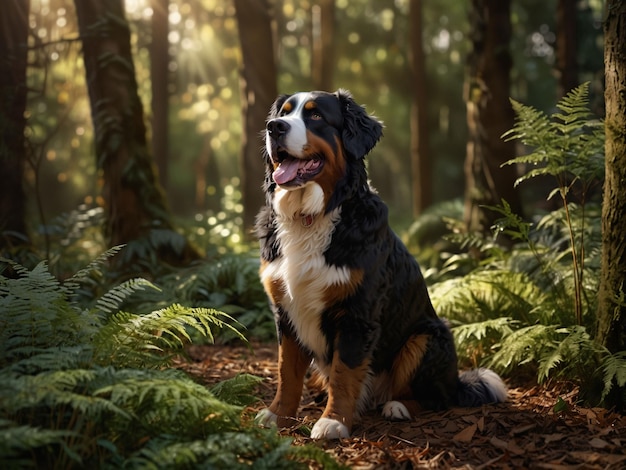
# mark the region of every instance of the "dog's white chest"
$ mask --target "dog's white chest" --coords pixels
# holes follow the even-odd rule
[[[324,300],[325,293],[329,287],[350,282],[350,272],[348,268],[327,265],[323,254],[330,244],[335,225],[340,217],[340,208],[328,214],[315,216],[310,227],[302,223],[301,217],[293,218],[279,217],[278,239],[280,243],[282,256],[270,263],[264,270],[262,274],[263,279],[280,281],[284,288],[281,305],[286,312],[299,340],[319,358],[323,357],[327,348],[326,340],[321,331],[321,314],[327,306]]]

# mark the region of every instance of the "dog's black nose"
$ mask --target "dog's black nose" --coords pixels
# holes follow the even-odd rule
[[[267,130],[269,134],[272,138],[277,139],[282,136],[284,136],[288,132],[290,128],[290,124],[285,121],[281,119],[273,119],[268,122],[266,126]]]

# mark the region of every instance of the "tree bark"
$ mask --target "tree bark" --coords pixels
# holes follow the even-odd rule
[[[175,264],[183,264],[199,256],[187,243],[181,243],[180,236],[176,237],[169,216],[162,190],[158,183],[152,159],[148,151],[143,109],[138,94],[130,42],[130,31],[125,16],[122,0],[75,0],[75,4],[83,47],[83,52],[95,134],[97,163],[102,172],[103,194],[106,218],[105,232],[112,246],[124,244],[140,239],[147,239],[156,258]],[[173,237],[167,242],[164,237],[151,237],[155,230],[173,231]]]
[[[598,295],[598,320],[597,339],[613,353],[626,350],[626,306],[623,299],[626,289],[626,215],[626,48],[626,3],[620,0],[609,0],[607,4],[607,16],[604,27],[605,37],[605,105],[606,109],[605,126],[606,139],[605,148],[605,178],[602,211],[602,245],[600,285]],[[620,295],[622,300],[618,302]]]
[[[334,46],[335,22],[335,0],[322,0],[311,6],[312,30],[312,45],[311,70],[313,82],[313,88],[325,91],[333,91],[333,83],[334,69],[336,65],[335,61]]]
[[[158,171],[159,182],[162,188],[166,190],[168,186],[169,140],[169,127],[168,123],[169,103],[169,43],[168,39],[169,23],[169,0],[152,0],[152,40],[150,48],[152,100],[152,150]]]
[[[0,129],[1,134],[0,149],[0,172],[2,179],[0,186],[0,253],[8,254],[16,246],[29,245],[25,219],[26,204],[23,184],[24,169],[27,158],[24,133],[26,122],[25,113],[27,98],[26,72],[27,68],[29,21],[30,0],[7,0],[0,9]]]
[[[558,77],[558,88],[559,98],[563,97],[570,91],[578,85],[577,44],[577,2],[569,0],[558,0],[556,20],[556,66]]]
[[[502,140],[503,133],[512,128],[514,123],[514,113],[509,100],[512,60],[509,48],[511,35],[510,0],[473,0],[470,14],[472,51],[468,59],[469,72],[464,91],[467,109],[468,139],[465,166],[466,183],[464,221],[468,231],[488,234],[498,215],[484,206],[493,206],[501,204],[501,199],[505,199],[515,213],[522,215],[521,201],[514,185],[517,176],[515,166],[500,166],[515,155],[515,143]]]
[[[274,55],[271,8],[268,0],[234,0],[243,61],[240,76],[240,91],[244,126],[243,127],[241,161],[241,176],[244,212],[243,216],[245,233],[249,234],[254,225],[256,215],[265,200],[261,187],[264,179],[264,164],[260,149],[262,145],[261,132],[265,127],[265,121],[270,108],[277,95],[277,72]]]
[[[417,218],[432,202],[432,168],[429,149],[428,109],[428,103],[423,42],[423,19],[422,15],[423,5],[422,0],[411,0],[409,5],[410,63],[413,89],[410,122],[412,187],[412,199],[413,215]]]

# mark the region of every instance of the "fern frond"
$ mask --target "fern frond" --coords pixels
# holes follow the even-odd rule
[[[254,389],[263,379],[254,375],[246,374],[240,374],[230,379],[221,381],[213,386],[211,390],[215,397],[229,404],[240,406],[246,406],[258,401],[258,397],[253,394]]]
[[[222,402],[203,386],[192,381],[179,371],[165,370],[126,370],[109,370],[108,384],[94,390],[93,395],[110,402],[134,417],[140,429],[131,430],[127,432],[144,432],[154,436],[161,434],[172,434],[182,436],[193,436],[199,432],[212,433],[234,430],[238,427],[241,408]]]
[[[76,433],[68,430],[59,430],[47,429],[30,425],[20,425],[10,420],[0,419],[0,467],[8,469],[11,468],[25,468],[30,467],[31,462],[22,456],[42,448],[58,446],[59,447],[65,447],[67,439],[76,435]]]
[[[488,365],[497,370],[503,371],[510,370],[514,367],[532,363],[537,363],[541,357],[542,351],[539,345],[545,345],[549,343],[553,346],[555,341],[554,333],[556,326],[532,325],[518,329],[503,339],[494,355],[487,360]]]
[[[604,386],[602,394],[602,400],[604,400],[615,386],[623,389],[626,385],[626,351],[621,351],[614,354],[608,354],[603,359],[601,367],[603,371],[603,380]]]
[[[517,139],[522,141],[525,145],[536,147],[541,143],[550,132],[550,121],[547,115],[534,107],[525,105],[512,99],[510,101],[516,116],[514,127],[510,130],[503,134],[503,138],[508,141]]]
[[[519,322],[509,317],[498,318],[457,326],[453,328],[454,337],[459,349],[466,349],[468,343],[472,340],[481,341],[489,336],[490,332],[494,333],[500,338],[509,335],[513,332],[513,327],[517,327]]]
[[[14,414],[27,409],[35,410],[43,408],[52,409],[62,409],[67,408],[78,412],[95,420],[100,419],[104,414],[116,415],[129,419],[128,414],[109,400],[92,396],[87,392],[90,383],[96,379],[98,375],[97,371],[89,369],[71,369],[73,370],[44,372],[36,375],[18,375],[5,372],[0,375],[5,388],[0,393],[4,408]]]
[[[541,382],[549,377],[550,373],[562,363],[567,364],[567,368],[575,365],[579,365],[589,358],[585,357],[582,362],[580,356],[582,350],[592,351],[591,339],[585,328],[578,326],[574,326],[569,328],[560,328],[555,330],[557,339],[552,348],[546,347],[539,361],[538,368],[538,380]]]
[[[534,177],[544,175],[551,175],[559,178],[563,175],[572,175],[576,178],[581,178],[587,183],[602,174],[604,168],[603,159],[604,144],[603,127],[599,120],[593,119],[588,102],[588,93],[589,83],[584,83],[563,97],[556,106],[561,112],[554,113],[549,117],[544,113],[528,106],[512,101],[517,120],[513,128],[502,136],[509,140],[516,139],[533,148],[530,154],[514,158],[506,162],[505,165],[518,164],[531,165],[535,167],[527,171],[516,181],[516,185]],[[559,185],[562,194],[566,194],[568,185],[561,181]]]
[[[54,348],[41,348],[37,349],[33,348],[26,357],[10,364],[7,369],[14,373],[33,375],[41,372],[57,370],[65,370],[77,368],[82,368],[90,362],[92,353],[91,348],[87,345],[80,345],[76,346],[61,346]]]
[[[178,304],[144,315],[136,315],[125,312],[119,312],[113,315],[107,324],[100,329],[94,339],[95,360],[99,363],[110,363],[125,367],[160,367],[167,362],[173,353],[181,349],[184,343],[192,341],[188,328],[213,342],[212,327],[225,328],[235,333],[243,340],[243,335],[227,321],[235,322],[228,314],[213,309],[184,307]]]
[[[49,272],[46,262],[41,262],[31,270],[20,270],[21,275],[16,279],[0,276],[0,309],[3,313],[0,317],[0,366],[7,362],[15,361],[29,356],[49,347],[73,346],[81,344],[94,331],[93,320],[89,315],[83,315],[81,311],[69,301],[68,290]]]
[[[149,281],[142,278],[135,278],[124,282],[114,287],[98,299],[95,305],[96,310],[109,314],[119,310],[124,302],[134,293],[147,287],[159,291],[161,289]]]
[[[477,270],[461,278],[455,278],[434,284],[430,289],[431,297],[434,307],[443,317],[466,324],[505,316],[528,323],[529,319],[529,314],[534,306],[529,300],[543,301],[544,295],[526,274],[499,269],[491,270]]]
[[[121,251],[124,247],[124,245],[119,245],[110,248],[88,263],[88,265],[78,271],[64,282],[65,286],[72,290],[74,290],[83,282],[88,279],[91,273],[102,268],[107,261]]]

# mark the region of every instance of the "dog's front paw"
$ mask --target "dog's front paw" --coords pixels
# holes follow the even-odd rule
[[[334,419],[328,418],[320,418],[313,427],[311,431],[311,438],[316,439],[333,439],[348,438],[350,433],[348,427],[344,424]]]
[[[411,415],[409,411],[404,404],[398,401],[387,401],[383,407],[382,416],[386,419],[393,421],[405,421],[411,419]]]
[[[266,408],[260,411],[259,411],[254,420],[256,424],[262,427],[267,427],[276,426],[277,422],[278,416],[274,413],[268,408]]]

